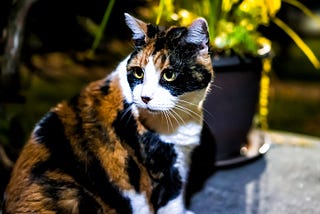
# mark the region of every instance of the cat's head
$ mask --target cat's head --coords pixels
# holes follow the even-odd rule
[[[196,108],[200,109],[204,98],[210,83],[213,77],[213,72],[209,50],[209,45],[208,28],[206,20],[202,18],[197,19],[188,27],[172,27],[166,28],[148,24],[129,15],[125,14],[126,23],[133,33],[133,39],[135,48],[128,60],[127,65],[127,77],[132,93],[134,104],[142,111],[146,111],[152,113],[168,112],[173,110],[178,111],[187,108]]]

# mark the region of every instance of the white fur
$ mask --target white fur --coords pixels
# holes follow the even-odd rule
[[[157,214],[182,214],[186,213],[186,212],[183,199],[183,195],[181,193],[179,196],[172,200],[168,202],[168,204],[166,206],[162,207],[158,210]]]
[[[168,135],[160,135],[160,139],[166,142],[170,142],[174,144],[174,147],[177,154],[177,158],[174,165],[178,170],[182,180],[185,184],[189,170],[191,153],[195,147],[195,146],[199,145],[200,141],[200,137],[202,126],[201,124],[194,122],[190,122],[186,124],[179,127],[175,133]],[[180,192],[182,193],[176,198],[172,200],[165,206],[159,209],[158,213],[162,213],[164,214],[169,213],[186,214],[190,214],[194,213],[185,209],[184,202],[183,198],[184,192]],[[183,187],[182,191],[185,189]]]
[[[130,199],[131,205],[133,210],[133,214],[150,214],[152,213],[148,204],[146,197],[144,193],[140,194],[138,194],[133,190],[128,190],[130,191],[125,191],[124,195]]]
[[[171,109],[175,106],[175,102],[177,98],[172,96],[169,91],[160,86],[159,82],[160,76],[160,72],[156,70],[155,66],[153,62],[153,57],[149,57],[148,62],[145,68],[143,83],[136,86],[133,91],[133,100],[137,107],[143,108],[155,111],[163,111]],[[151,98],[151,100],[147,104],[143,102],[141,98],[143,96]]]
[[[177,130],[175,133],[167,135],[161,135],[160,137],[162,141],[166,142],[170,142],[176,144],[174,145],[187,146],[193,146],[198,145],[199,141],[200,133],[203,125],[195,122],[189,122],[189,123],[181,125]]]
[[[124,97],[124,98],[130,105],[133,101],[133,99],[132,92],[127,79],[127,70],[126,68],[127,62],[130,57],[130,55],[126,58],[120,63],[119,64],[115,71],[111,74],[111,78],[118,76],[121,89],[122,89],[122,93]],[[135,105],[132,105],[131,108],[132,112],[136,115],[138,115],[138,111]]]
[[[131,89],[128,82],[127,77],[127,70],[126,68],[127,62],[130,56],[129,56],[123,60],[118,66],[113,74],[110,75],[118,75],[120,82],[120,84],[122,91],[124,97],[128,103],[131,103],[133,100]]]
[[[190,157],[191,153],[195,147],[195,146],[199,145],[200,141],[200,137],[202,126],[202,125],[194,122],[190,122],[190,123],[180,126],[175,133],[168,135],[160,135],[160,139],[165,142],[169,142],[174,144],[174,147],[177,154],[177,159],[175,165],[179,171],[180,176],[182,177],[183,181],[186,181],[189,168],[190,161]]]

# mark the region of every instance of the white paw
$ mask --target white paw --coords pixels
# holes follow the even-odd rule
[[[187,210],[186,210],[185,214],[195,214],[193,211]]]

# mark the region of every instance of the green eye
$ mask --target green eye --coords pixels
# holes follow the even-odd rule
[[[169,69],[165,69],[167,70],[164,70],[163,75],[164,80],[168,82],[174,81],[176,78],[176,74],[173,70]]]
[[[132,71],[135,78],[140,79],[142,79],[144,75],[144,73],[142,69],[138,67],[133,68],[133,71]]]

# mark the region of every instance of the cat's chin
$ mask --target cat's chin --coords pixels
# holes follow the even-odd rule
[[[150,114],[155,114],[153,115],[164,113],[162,112],[170,111],[170,109],[173,109],[169,106],[152,106],[148,105],[136,104],[136,106],[138,110],[138,112],[145,114],[147,113]]]
[[[152,114],[158,114],[162,112],[161,110],[156,110],[148,108],[147,107],[147,111]]]
[[[148,107],[146,108],[138,108],[139,112],[144,113],[154,114],[155,115],[160,114],[162,114],[160,113],[164,111],[159,109],[153,109]]]

